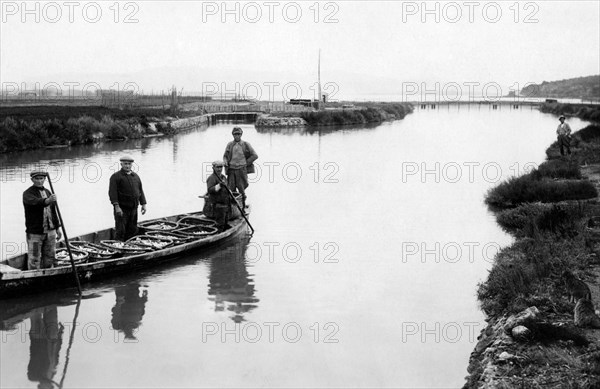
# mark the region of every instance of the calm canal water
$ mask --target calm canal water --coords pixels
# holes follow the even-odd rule
[[[84,288],[85,299],[78,305],[70,292],[57,292],[2,302],[0,366],[0,386],[31,388],[63,384],[65,388],[179,387],[461,387],[470,355],[484,322],[475,297],[476,285],[485,278],[496,250],[512,242],[510,237],[501,231],[482,202],[485,192],[504,178],[521,172],[544,159],[544,149],[553,141],[557,120],[534,110],[493,110],[475,107],[417,111],[403,120],[372,127],[348,128],[339,131],[257,130],[251,124],[242,124],[244,136],[258,151],[260,174],[255,176],[248,191],[256,233],[209,251],[190,255],[175,263],[116,278]],[[209,162],[221,157],[233,124],[221,124],[170,137],[0,156],[2,258],[26,249],[21,194],[30,184],[28,173],[36,163],[48,164],[70,237],[113,225],[107,191],[109,175],[117,169],[119,155],[129,152],[134,158],[148,198],[148,212],[141,220],[201,209]],[[575,130],[585,125],[574,118],[570,123]],[[45,324],[52,329],[41,335],[36,329]]]

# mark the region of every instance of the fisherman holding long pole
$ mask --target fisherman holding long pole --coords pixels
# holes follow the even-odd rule
[[[40,170],[35,170],[30,173],[30,177],[33,185],[23,192],[23,202],[25,214],[25,220],[28,251],[28,270],[49,268],[54,265],[55,259],[56,241],[61,238],[60,223],[57,211],[57,197],[44,187],[47,173]]]
[[[219,160],[212,162],[213,174],[207,179],[208,203],[208,207],[205,207],[205,213],[216,220],[218,228],[220,232],[224,231],[228,227],[227,223],[230,216],[230,209],[232,202],[236,206],[252,231],[255,232],[245,215],[245,211],[236,200],[235,197],[227,185],[225,176],[222,174],[223,162]]]
[[[57,201],[57,197],[53,190],[50,178],[46,172],[39,170],[34,170],[30,174],[33,185],[23,192],[23,202],[25,213],[26,229],[28,249],[28,269],[31,270],[49,268],[53,266],[55,262],[56,242],[63,234],[66,242],[68,240],[58,205]],[[73,258],[69,246],[66,244],[79,293],[81,294],[81,289],[79,279],[75,267]],[[48,178],[51,191],[44,187],[45,178]],[[62,227],[62,234],[59,228]]]

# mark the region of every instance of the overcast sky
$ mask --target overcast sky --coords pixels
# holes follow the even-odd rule
[[[211,88],[216,84],[224,84],[231,90],[236,80],[247,90],[260,86],[265,94],[269,83],[297,83],[306,92],[316,80],[318,53],[321,48],[322,83],[334,83],[339,98],[360,93],[399,93],[410,83],[457,83],[466,89],[465,83],[496,83],[505,86],[600,74],[600,1],[588,1],[409,2],[403,1],[297,1],[217,2],[186,1],[84,2],[27,2],[25,10],[21,1],[2,1],[2,18],[0,40],[0,76],[4,87],[7,83],[64,82],[95,83],[108,90],[115,83],[131,82],[145,92],[165,89],[174,84],[189,91]]]

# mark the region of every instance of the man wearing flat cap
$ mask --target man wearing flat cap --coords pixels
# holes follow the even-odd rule
[[[40,170],[33,170],[30,174],[33,185],[23,192],[23,202],[25,213],[26,234],[28,247],[28,270],[48,268],[54,266],[55,258],[56,240],[61,239],[60,222],[57,214],[56,205],[57,200],[56,196],[43,186],[48,173]]]
[[[226,229],[226,228],[230,213],[230,196],[225,187],[222,186],[226,185],[226,179],[224,175],[222,175],[222,169],[224,165],[222,161],[215,161],[212,163],[213,173],[207,178],[207,186],[208,196],[203,211],[206,216],[215,219],[217,223],[217,227],[220,232]]]
[[[110,177],[109,190],[109,199],[114,208],[115,228],[115,240],[125,241],[135,235],[137,231],[138,205],[141,205],[141,211],[144,215],[146,211],[146,201],[140,177],[136,173],[132,171],[133,158],[127,155],[120,158],[121,170],[115,173]]]
[[[242,196],[243,207],[245,207],[246,198],[245,189],[249,186],[247,174],[255,172],[253,163],[258,157],[251,145],[247,142],[241,140],[243,130],[239,127],[234,127],[232,133],[234,140],[228,143],[226,147],[223,159],[225,165],[229,188],[233,191],[237,190]]]
[[[571,135],[571,129],[568,123],[565,122],[565,116],[561,115],[559,118],[560,123],[556,131],[557,136],[560,149],[561,156],[565,156],[564,149],[565,147],[569,156],[571,153],[570,145]]]

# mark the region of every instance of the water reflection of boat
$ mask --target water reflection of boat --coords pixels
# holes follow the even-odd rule
[[[0,300],[0,331],[7,331],[14,330],[20,323],[29,318],[37,311],[45,308],[49,306],[55,306],[60,307],[73,305],[77,303],[77,295],[70,293],[62,293],[52,293],[33,299],[27,297],[23,297],[6,300]],[[99,297],[99,294],[88,294],[83,298],[87,299]]]
[[[111,323],[113,329],[123,332],[126,339],[136,339],[134,333],[140,325],[145,311],[145,306],[148,299],[147,294],[149,293],[145,289],[140,292],[140,284],[136,282],[124,286],[120,286],[115,288],[116,301],[115,305],[112,309],[112,318]]]
[[[38,299],[31,300],[24,297],[0,301],[0,330],[6,331],[7,341],[9,335],[18,336],[22,343],[25,339],[22,334],[27,332],[30,341],[29,354],[29,361],[27,367],[27,377],[30,381],[38,382],[38,388],[62,388],[69,362],[70,351],[76,326],[79,309],[81,299],[75,298],[72,293],[61,292],[42,296]],[[64,355],[63,368],[59,379],[56,375],[60,352],[63,341],[63,334],[66,326],[58,319],[58,307],[76,305],[74,316],[67,319],[66,323],[71,329],[68,345]],[[86,295],[85,299],[98,298],[98,294],[93,293]],[[29,319],[29,326],[25,323]]]
[[[214,257],[211,262],[209,280],[209,300],[214,301],[215,305],[215,311],[226,311],[233,312],[232,320],[238,323],[244,321],[244,314],[257,307],[256,303],[260,300],[254,296],[255,292],[255,287],[247,268],[245,255],[250,237],[247,236],[239,243],[220,252],[218,256]]]
[[[193,251],[214,246],[238,236],[247,230],[247,223],[241,216],[227,223],[232,227],[222,232],[214,233],[207,235],[192,235],[191,240],[153,251],[136,254],[124,254],[120,257],[99,261],[77,264],[76,269],[82,283],[95,281],[108,276],[151,266],[178,258]],[[42,290],[70,287],[74,287],[73,271],[70,265],[38,270],[23,270],[27,262],[27,253],[12,257],[0,262],[0,298],[24,294]],[[114,229],[110,228],[79,236],[71,239],[84,241],[98,244],[102,241],[113,239]],[[180,219],[187,216],[199,216],[199,213],[169,216],[165,218],[151,220],[144,223],[176,222]],[[251,212],[248,207],[247,213]]]

